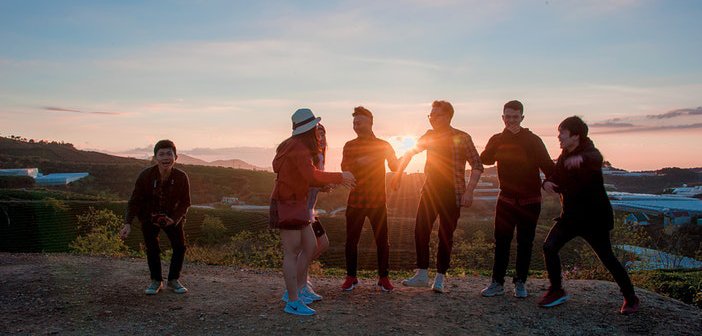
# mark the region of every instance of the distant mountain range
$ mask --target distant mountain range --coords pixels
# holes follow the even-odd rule
[[[193,165],[224,167],[238,169],[259,170],[257,171],[264,170],[271,171],[271,168],[264,168],[253,165],[239,159],[219,160],[209,162],[184,154],[178,154],[178,162],[182,164]]]

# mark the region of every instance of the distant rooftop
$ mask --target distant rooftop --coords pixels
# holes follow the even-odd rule
[[[29,176],[35,179],[35,184],[42,186],[47,186],[66,185],[81,179],[90,175],[86,172],[76,173],[57,173],[44,175],[38,172],[38,168],[22,168],[20,169],[0,169],[0,176]]]
[[[686,211],[698,214],[702,214],[702,200],[693,198],[669,195],[637,194],[618,192],[607,192],[614,209],[627,210],[638,209],[643,210],[647,210],[659,212],[680,211]]]

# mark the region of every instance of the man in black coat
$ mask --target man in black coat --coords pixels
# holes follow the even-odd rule
[[[540,171],[548,178],[553,172],[554,165],[541,139],[528,129],[520,126],[524,116],[524,108],[521,102],[514,100],[504,104],[502,114],[505,128],[502,132],[492,136],[480,156],[482,163],[489,165],[497,163],[500,192],[496,205],[494,229],[495,251],[491,284],[481,291],[482,296],[490,297],[504,294],[504,280],[510,256],[510,246],[516,229],[517,234],[516,273],[513,280],[515,297],[524,298],[528,296],[526,282],[531,259],[533,242],[538,219],[541,209],[541,182]]]
[[[120,236],[124,239],[130,234],[132,221],[136,216],[140,221],[146,249],[147,261],[150,272],[151,282],[145,290],[145,294],[154,295],[162,289],[163,283],[160,255],[159,238],[160,229],[164,231],[171,243],[173,251],[170,264],[167,286],[176,293],[183,294],[189,291],[178,281],[182,268],[186,249],[186,245],[183,227],[188,209],[191,205],[189,181],[188,177],[184,171],[174,167],[177,156],[175,144],[169,140],[161,140],[154,146],[154,158],[157,164],[142,171],[137,180],[126,211],[124,226],[120,232]]]
[[[628,274],[613,253],[609,233],[613,226],[613,211],[604,187],[602,169],[603,157],[588,137],[588,127],[579,117],[573,116],[562,121],[558,128],[560,146],[563,150],[557,161],[555,173],[544,181],[544,190],[561,193],[562,212],[546,238],[543,246],[546,265],[551,285],[539,303],[540,307],[552,307],[564,303],[569,297],[562,288],[560,250],[567,242],[578,236],[583,238],[591,247],[614,278],[624,296],[624,302],[620,310],[623,315],[638,312],[639,302]]]

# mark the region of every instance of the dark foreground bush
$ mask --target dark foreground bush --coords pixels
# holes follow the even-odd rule
[[[0,176],[0,189],[11,188],[30,188],[35,185],[35,181],[32,177],[28,176]]]
[[[636,286],[644,288],[696,306],[702,309],[702,271],[698,270],[689,271],[687,270],[657,270],[655,271],[646,271],[636,272],[632,274],[632,280]]]

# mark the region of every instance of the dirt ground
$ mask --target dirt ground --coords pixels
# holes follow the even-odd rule
[[[550,309],[538,308],[536,302],[547,286],[546,280],[537,279],[529,282],[530,297],[518,300],[510,295],[493,298],[482,298],[478,292],[490,279],[482,277],[449,278],[449,294],[436,294],[427,289],[403,288],[395,278],[397,286],[393,293],[379,292],[373,279],[361,279],[362,285],[350,293],[339,290],[341,278],[314,278],[315,288],[325,298],[311,306],[319,313],[311,317],[299,317],[285,314],[280,299],[282,292],[282,273],[273,271],[247,270],[229,267],[186,264],[181,279],[191,291],[183,296],[165,290],[155,296],[145,296],[142,291],[149,281],[146,261],[142,259],[119,259],[58,254],[16,254],[0,253],[0,335],[50,334],[67,335],[217,335],[254,334],[386,335],[399,334],[436,335],[639,335],[702,335],[702,309],[644,290],[638,290],[642,303],[641,311],[633,316],[623,316],[617,313],[622,299],[615,283],[600,281],[566,281],[566,288],[572,297],[566,304]]]

